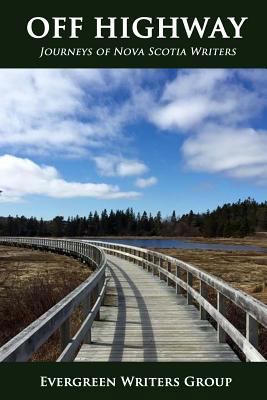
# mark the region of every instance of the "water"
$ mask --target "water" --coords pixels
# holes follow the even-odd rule
[[[246,251],[267,252],[267,249],[258,246],[250,245],[235,245],[216,243],[210,243],[189,241],[177,239],[97,239],[97,238],[93,240],[99,240],[105,242],[117,243],[121,244],[130,245],[138,247],[149,248],[165,248],[188,249],[216,250],[233,251]]]

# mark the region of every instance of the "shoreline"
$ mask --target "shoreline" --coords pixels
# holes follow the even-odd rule
[[[101,236],[81,237],[81,239],[98,240],[104,239],[119,240],[179,240],[187,242],[207,243],[214,244],[242,245],[250,245],[265,248],[267,248],[267,234],[262,234],[262,236],[258,235],[241,238],[230,237],[228,238],[223,237],[217,238],[207,238],[202,236],[194,237],[172,236]],[[77,236],[76,239],[80,239]]]

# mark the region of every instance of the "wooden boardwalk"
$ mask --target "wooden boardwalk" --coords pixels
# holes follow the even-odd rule
[[[94,321],[91,333],[91,343],[82,345],[75,361],[113,361],[117,362],[124,361],[208,361],[239,361],[238,358],[226,343],[218,343],[216,331],[207,320],[201,320],[197,309],[192,305],[187,305],[184,296],[176,294],[174,288],[167,286],[165,281],[160,281],[157,277],[152,275],[135,264],[117,257],[107,255],[110,277],[104,302],[100,310],[100,320]]]
[[[6,343],[0,349],[0,362],[23,362],[31,360],[33,355],[55,332],[59,331],[60,341],[59,356],[57,362],[84,361],[223,361],[240,361],[226,342],[230,337],[244,360],[251,362],[266,362],[262,345],[264,338],[262,328],[267,328],[267,306],[245,293],[232,287],[226,282],[188,263],[152,250],[123,244],[95,241],[69,239],[14,237],[0,237],[0,244],[24,247],[55,252],[77,258],[92,269],[93,273],[75,289]],[[244,325],[245,330],[240,331],[231,323],[231,314],[240,309],[245,318]],[[74,334],[71,328],[73,314],[78,307],[81,312],[80,326]],[[208,293],[211,289],[216,297],[216,304],[211,304]],[[209,315],[217,323],[216,331],[208,321]]]

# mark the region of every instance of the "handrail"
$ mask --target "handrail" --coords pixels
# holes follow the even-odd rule
[[[160,279],[165,275],[168,286],[172,282],[176,287],[176,294],[181,293],[181,289],[186,290],[187,304],[192,304],[193,298],[199,305],[201,319],[207,319],[208,313],[217,323],[218,342],[224,342],[227,334],[243,352],[247,361],[267,361],[257,350],[258,342],[258,332],[259,324],[267,328],[267,306],[241,291],[233,288],[225,282],[189,264],[169,256],[143,248],[100,241],[91,241],[63,239],[11,237],[0,237],[0,243],[5,244],[27,246],[54,251],[76,256],[93,267],[95,271],[89,278],[58,303],[7,343],[0,348],[0,361],[27,361],[37,349],[60,327],[61,333],[61,342],[62,352],[57,361],[71,361],[82,342],[90,343],[90,334],[93,321],[98,318],[100,306],[103,299],[107,283],[105,276],[106,261],[105,252],[124,258],[142,266],[155,275],[157,273]],[[225,301],[226,297],[246,313],[246,337],[241,334],[231,323],[225,314]],[[70,317],[75,307],[83,303],[84,320],[80,328],[73,338],[70,337],[69,328]],[[217,293],[217,309],[206,299],[207,287],[212,287]],[[193,288],[193,277],[200,281],[200,288],[199,292]],[[93,292],[97,292],[97,298],[92,308],[91,299]],[[181,271],[186,272],[186,282],[181,277]],[[176,268],[176,274],[172,274],[172,267]],[[167,262],[167,269],[163,266]]]
[[[141,265],[154,274],[156,270],[160,278],[165,276],[169,285],[171,281],[175,284],[177,293],[181,293],[181,288],[185,290],[187,294],[187,303],[192,304],[193,298],[199,305],[201,319],[207,319],[207,312],[217,323],[218,341],[223,343],[226,339],[226,333],[234,341],[246,357],[247,361],[266,361],[264,357],[257,351],[258,343],[258,330],[260,325],[267,328],[267,307],[266,305],[240,290],[235,289],[222,280],[187,263],[161,253],[138,247],[100,241],[86,241],[86,243],[95,244],[104,248],[105,252],[127,259],[131,259],[135,262]],[[228,299],[246,313],[246,337],[241,334],[231,323],[227,318],[225,314],[225,299]],[[205,298],[207,293],[207,287],[212,287],[217,293],[217,309]],[[200,281],[200,292],[196,291],[193,287],[193,277]],[[186,281],[181,279],[181,270],[186,271]],[[176,270],[176,275],[171,272],[173,265]],[[167,262],[167,269],[163,268],[163,262]]]
[[[55,331],[60,327],[61,339],[61,354],[57,361],[70,361],[74,359],[75,353],[82,342],[90,343],[91,326],[94,320],[99,318],[99,311],[104,295],[107,283],[105,273],[107,261],[104,251],[95,245],[75,240],[42,238],[6,237],[0,237],[0,244],[11,245],[29,246],[33,248],[51,250],[69,255],[79,257],[82,261],[95,269],[92,275],[65,297],[36,320],[34,321],[21,332],[0,348],[0,361],[25,361],[29,360],[34,352],[38,350],[41,345],[44,344]],[[81,304],[83,305],[83,312],[84,320],[80,328],[73,338],[70,336],[70,318],[75,308]],[[93,298],[95,298],[95,302],[93,305]]]

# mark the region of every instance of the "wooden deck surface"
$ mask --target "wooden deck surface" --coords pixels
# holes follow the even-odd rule
[[[181,295],[176,295],[175,289],[167,286],[165,282],[160,280],[137,265],[113,256],[108,256],[110,279],[104,303],[100,311],[100,321],[94,321],[92,332],[92,344],[83,344],[77,356],[75,361],[113,361],[117,362],[124,361],[134,361],[138,362],[147,361],[220,361],[239,361],[237,357],[227,344],[217,342],[216,330],[212,327],[208,321],[200,320],[198,311],[194,306],[186,304],[186,299]]]

